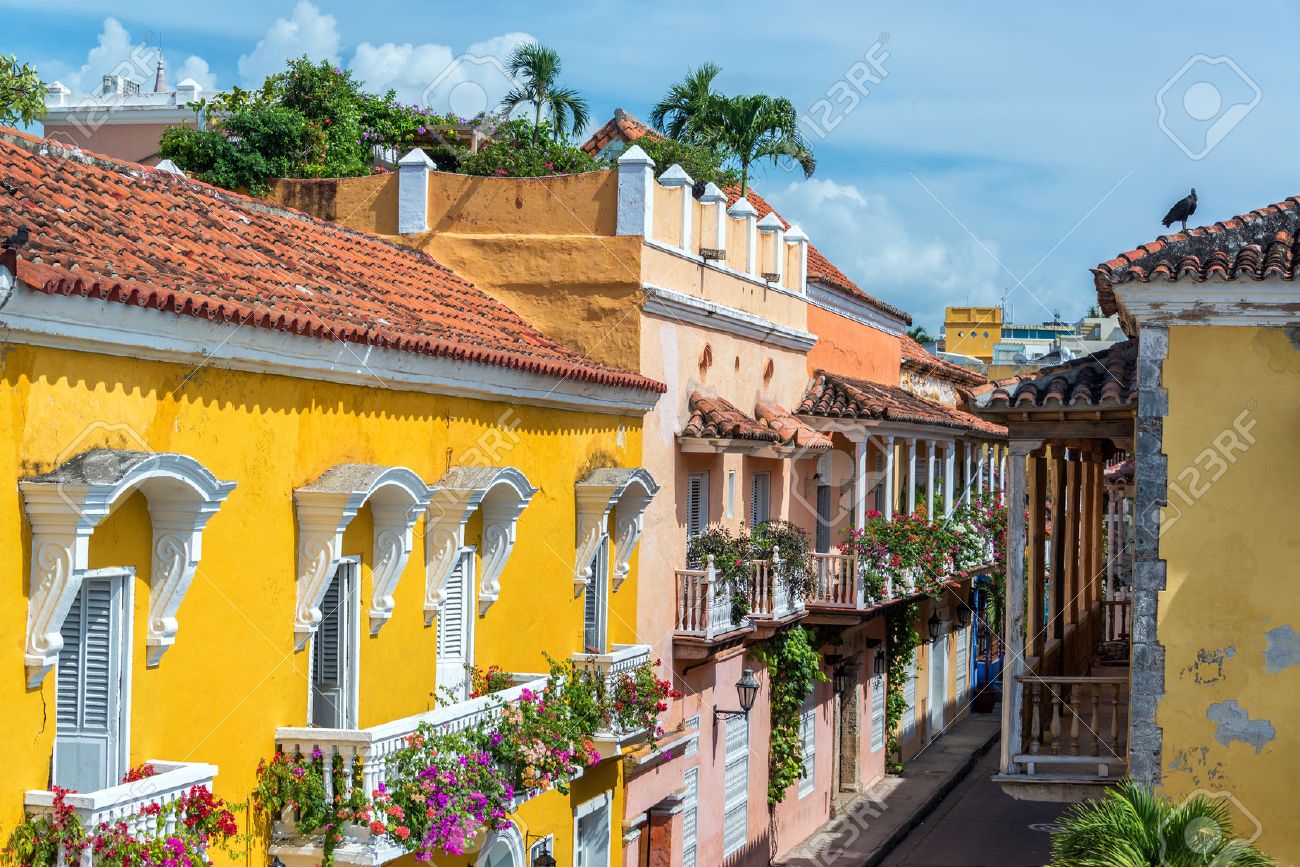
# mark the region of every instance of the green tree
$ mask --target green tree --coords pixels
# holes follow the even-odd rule
[[[1130,780],[1124,780],[1098,800],[1076,805],[1065,813],[1052,840],[1052,867],[1231,867],[1268,867],[1276,862],[1242,840],[1234,837],[1227,802],[1199,795],[1178,805],[1149,791]]]
[[[671,138],[657,138],[650,136],[644,136],[635,142],[661,170],[675,164],[681,166],[692,179],[699,183],[713,182],[722,188],[739,183],[739,174],[734,168],[724,165],[726,158],[714,148]]]
[[[24,63],[20,63],[15,55],[0,55],[0,124],[27,126],[44,115],[44,97],[45,89],[34,67]]]
[[[715,137],[718,144],[740,167],[742,196],[747,192],[749,171],[752,164],[765,159],[774,163],[786,157],[798,164],[806,177],[811,177],[816,167],[815,156],[799,132],[797,112],[789,99],[762,94],[755,94],[713,99],[699,124]]]
[[[921,324],[907,331],[908,336],[919,343],[924,344],[935,342],[935,338],[930,335]]]
[[[716,144],[716,136],[701,123],[708,115],[715,101],[721,98],[713,89],[713,82],[722,70],[717,64],[707,62],[692,70],[679,82],[671,86],[663,98],[652,108],[650,116],[653,125],[670,138],[704,145],[711,148]]]
[[[531,104],[534,110],[533,125],[534,145],[542,125],[542,114],[545,109],[550,115],[551,127],[556,134],[575,134],[587,125],[590,117],[587,102],[573,89],[559,86],[558,81],[563,66],[560,56],[555,50],[534,42],[517,46],[510,56],[507,66],[511,74],[523,81],[503,98],[501,106],[507,115],[523,104]]]

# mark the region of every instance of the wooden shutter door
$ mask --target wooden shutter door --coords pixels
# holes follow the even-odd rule
[[[322,621],[313,642],[313,697],[312,724],[329,728],[350,728],[356,725],[353,691],[356,674],[356,636],[359,625],[356,598],[357,564],[346,560],[338,566],[322,601]]]
[[[755,527],[770,520],[770,473],[754,473],[751,482],[750,511],[750,528]]]
[[[608,537],[604,537],[598,547],[590,565],[591,571],[591,579],[584,593],[584,626],[583,645],[586,653],[605,653],[607,649],[606,640],[607,599],[608,585]]]
[[[832,490],[830,485],[818,485],[816,491],[816,500],[817,520],[815,545],[817,552],[826,553],[830,551],[831,541],[831,514]]]
[[[54,783],[83,792],[95,791],[117,783],[124,772],[120,739],[124,680],[130,641],[126,634],[125,590],[122,580],[87,575],[62,628],[63,647],[60,652],[56,680],[56,735]]]
[[[708,522],[708,473],[695,473],[688,476],[687,495],[687,530],[688,538],[693,538],[703,534],[707,528]]]
[[[445,597],[438,614],[436,673],[438,688],[448,688],[458,700],[466,699],[470,686],[466,666],[473,665],[471,632],[473,625],[472,603],[473,597],[474,549],[464,549],[447,582]]]

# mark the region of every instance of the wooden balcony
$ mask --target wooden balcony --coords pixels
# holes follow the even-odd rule
[[[149,760],[155,771],[154,775],[137,781],[110,786],[98,791],[66,794],[65,802],[77,816],[85,830],[92,831],[100,826],[124,822],[130,834],[142,840],[158,836],[157,816],[143,814],[144,808],[152,804],[163,806],[177,801],[194,787],[203,786],[211,790],[218,767],[209,764],[168,762]],[[53,813],[55,793],[47,790],[30,790],[25,793],[25,808],[33,815]],[[96,858],[89,849],[81,854],[80,867],[93,867]],[[170,818],[163,829],[164,833],[173,829],[175,818]],[[67,863],[66,853],[59,852],[60,863]]]

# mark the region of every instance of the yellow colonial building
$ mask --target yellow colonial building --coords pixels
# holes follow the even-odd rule
[[[196,787],[207,787],[233,811],[238,830],[233,857],[248,864],[356,864],[408,859],[421,817],[374,816],[388,827],[369,826],[363,809],[336,820],[336,839],[298,802],[269,815],[253,791],[275,789],[260,761],[321,781],[322,794],[381,804],[396,784],[397,759],[412,734],[508,730],[501,715],[547,689],[548,655],[573,666],[600,703],[655,664],[648,647],[636,645],[637,543],[643,514],[659,485],[641,465],[641,426],[663,386],[568,350],[422,252],[153,170],[47,149],[17,132],[0,133],[0,173],[15,189],[0,218],[4,235],[28,225],[28,243],[0,255],[0,375],[6,407],[0,415],[0,474],[11,481],[0,496],[0,554],[7,575],[0,620],[8,662],[0,679],[1,730],[11,745],[0,793],[0,835],[49,827],[58,800],[90,831],[121,819],[138,839],[152,833],[151,805],[191,810]],[[517,778],[500,817],[437,864],[529,865],[545,851],[561,863],[618,864],[622,763],[608,760],[647,732],[601,703],[559,785]],[[488,697],[469,669],[501,668]]]

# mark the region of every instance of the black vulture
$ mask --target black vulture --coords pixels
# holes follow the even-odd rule
[[[1182,231],[1186,231],[1188,218],[1196,212],[1197,197],[1196,188],[1192,188],[1189,195],[1178,202],[1170,209],[1162,221],[1163,225],[1168,228],[1175,222],[1180,222],[1182,226]]]
[[[26,225],[22,225],[16,232],[8,237],[0,248],[7,249],[17,250],[28,242],[30,235],[29,229]]]

